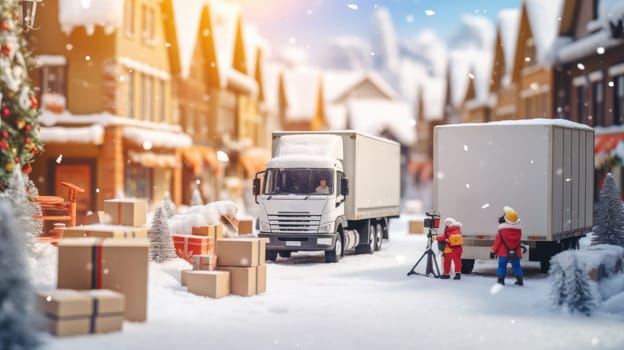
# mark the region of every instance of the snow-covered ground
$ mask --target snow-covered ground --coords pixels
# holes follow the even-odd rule
[[[372,255],[349,255],[336,264],[325,264],[321,253],[299,253],[288,259],[280,258],[277,263],[268,263],[267,293],[251,297],[229,296],[219,300],[190,295],[179,283],[179,269],[190,267],[185,261],[178,260],[162,265],[150,263],[148,320],[144,323],[125,322],[123,332],[100,335],[60,338],[46,336],[46,349],[104,349],[190,349],[195,348],[228,349],[448,349],[624,349],[624,313],[598,311],[590,317],[574,314],[551,308],[548,302],[549,283],[545,274],[540,274],[538,264],[525,264],[525,287],[514,286],[510,271],[505,288],[493,288],[495,280],[495,265],[493,261],[477,262],[474,274],[462,276],[462,280],[441,280],[419,275],[406,275],[425,249],[426,239],[424,235],[408,235],[405,219],[391,222],[391,241],[384,241],[383,250]],[[55,249],[50,246],[38,263],[34,278],[38,289],[53,288],[55,284]],[[424,262],[418,265],[417,271],[424,271]]]

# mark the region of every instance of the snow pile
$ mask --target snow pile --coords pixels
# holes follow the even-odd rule
[[[68,35],[72,32],[75,27],[84,26],[88,36],[93,34],[96,26],[102,26],[107,34],[111,33],[120,25],[123,11],[124,0],[111,0],[107,1],[95,0],[60,0],[58,17],[62,30]]]
[[[223,215],[228,215],[232,217],[236,217],[238,212],[238,208],[234,202],[230,201],[219,201],[200,206],[192,206],[187,211],[172,216],[168,221],[169,227],[172,234],[177,234],[192,235],[192,227],[221,224],[224,226],[224,235],[230,237],[236,235],[236,229],[229,224],[223,217]]]

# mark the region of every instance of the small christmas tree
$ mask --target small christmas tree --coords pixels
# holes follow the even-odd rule
[[[566,278],[565,269],[562,265],[566,254],[571,252],[563,252],[552,257],[549,272],[549,279],[551,283],[550,299],[554,306],[562,306],[566,301],[567,297],[566,293],[565,282]]]
[[[164,196],[163,200],[161,204],[165,213],[166,218],[171,218],[176,212],[176,206],[171,199],[170,193],[166,192]]]
[[[24,253],[24,235],[15,221],[11,206],[6,200],[0,200],[0,322],[0,349],[13,350],[25,350],[37,348],[40,342],[35,326],[34,295],[34,289],[30,281],[27,264]]]
[[[151,260],[160,263],[171,260],[176,257],[175,250],[166,217],[164,211],[163,206],[159,205],[155,210],[150,231],[150,239],[151,245],[150,254]]]
[[[192,194],[191,202],[191,206],[200,206],[204,205],[199,188],[200,187],[196,186]]]
[[[566,304],[571,312],[578,312],[590,316],[592,311],[596,306],[596,302],[590,284],[588,275],[584,269],[583,264],[576,256],[576,254],[571,254],[570,267],[566,274],[565,285]]]
[[[0,1],[0,162],[0,191],[4,191],[7,187],[12,173],[18,170],[29,174],[34,156],[41,152],[43,147],[38,135],[38,103],[31,88],[27,73],[33,66],[33,61],[21,28],[18,17],[20,2],[15,0]]]
[[[599,200],[595,211],[593,233],[591,239],[591,245],[604,244],[612,244],[624,246],[624,209],[620,197],[620,191],[617,186],[611,173],[608,173],[606,177],[605,182],[599,194]]]

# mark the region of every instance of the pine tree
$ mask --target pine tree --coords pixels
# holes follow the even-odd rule
[[[199,188],[200,187],[196,186],[192,194],[191,202],[191,206],[200,206],[204,205]]]
[[[163,207],[160,204],[155,210],[150,231],[150,239],[151,245],[150,254],[151,260],[160,263],[170,260],[176,257],[175,250],[167,221]]]
[[[163,200],[161,204],[165,213],[166,218],[170,218],[174,215],[176,214],[176,206],[171,199],[170,193],[166,192],[164,196]]]
[[[565,256],[573,252],[567,251],[569,252],[563,252],[556,255],[551,258],[551,263],[549,271],[549,279],[551,283],[551,287],[550,296],[551,301],[554,306],[561,306],[565,303],[567,298],[565,285],[566,273],[565,274],[566,269],[563,265],[565,260]]]
[[[37,108],[38,103],[31,88],[31,83],[26,73],[35,65],[23,34],[22,28],[18,21],[19,6],[21,6],[17,0],[0,1],[0,162],[0,191],[4,191],[8,185],[11,174],[15,171],[23,171],[29,174],[34,156],[42,151],[43,147],[38,135],[38,124],[39,112]]]
[[[589,278],[583,267],[583,263],[579,261],[575,253],[571,255],[572,260],[568,272],[566,273],[567,277],[565,281],[566,285],[566,303],[570,312],[578,312],[590,316],[596,305],[596,301],[589,282]]]
[[[26,259],[24,253],[24,235],[15,221],[11,208],[11,204],[4,200],[0,200],[0,249],[0,297],[0,349],[7,350],[25,350],[37,348],[40,342],[35,326],[34,295],[34,289],[30,281]]]
[[[599,194],[599,200],[595,211],[593,233],[591,240],[591,245],[604,244],[614,244],[624,246],[624,209],[620,197],[620,191],[617,186],[611,173],[608,173],[604,184]]]
[[[12,173],[8,183],[8,187],[0,196],[6,198],[13,206],[16,220],[21,232],[23,232],[24,238],[24,245],[27,251],[31,253],[33,249],[35,239],[38,235],[33,217],[36,213],[26,190],[26,184],[21,172],[17,171]]]

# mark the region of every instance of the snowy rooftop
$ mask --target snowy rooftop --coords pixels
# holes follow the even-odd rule
[[[402,145],[411,145],[416,141],[415,126],[415,120],[412,112],[412,108],[408,103],[397,101],[387,101],[376,99],[353,99],[348,102],[348,110],[349,124],[352,129],[363,132],[368,134],[380,136],[384,131],[389,131]]]
[[[422,98],[423,104],[424,120],[441,120],[443,116],[446,92],[446,80],[443,78],[437,78],[431,77],[424,80],[422,88],[423,100]]]
[[[265,62],[262,66],[263,83],[264,93],[264,100],[266,108],[275,112],[278,108],[279,100],[279,94],[278,96],[279,88],[279,77],[281,73],[284,69],[284,66],[278,63],[270,62]]]
[[[96,26],[102,26],[106,33],[110,34],[121,24],[124,0],[59,0],[59,8],[58,19],[63,31],[68,35],[77,27],[83,26],[89,35],[93,34]]]
[[[286,115],[289,120],[311,120],[315,114],[318,100],[318,88],[321,81],[321,74],[319,70],[309,67],[302,66],[297,68],[289,69],[284,71],[284,81],[287,104],[287,108]]]
[[[246,58],[247,68],[248,75],[253,77],[255,74],[257,55],[257,49],[261,49],[264,61],[270,54],[271,46],[267,39],[262,36],[258,30],[254,25],[245,24],[243,29],[244,33],[245,41]]]
[[[554,42],[558,35],[558,31],[560,23],[560,19],[563,0],[524,0],[531,29],[536,48],[537,61],[541,64],[548,65],[552,63],[553,57]]]
[[[193,53],[196,47],[202,10],[206,0],[173,0],[173,14],[175,25],[176,38],[178,46],[178,51],[182,77],[188,77]]]
[[[497,18],[497,24],[502,46],[505,66],[503,81],[504,84],[510,81],[509,75],[512,73],[513,68],[519,25],[520,11],[517,9],[507,9],[499,11]]]

